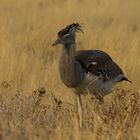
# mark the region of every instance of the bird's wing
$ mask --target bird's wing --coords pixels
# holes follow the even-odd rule
[[[88,73],[88,72],[94,75],[101,77],[101,78],[104,82],[106,81],[115,79],[116,77],[120,75],[124,75],[122,70],[121,69],[116,63],[112,61],[111,57],[106,53],[102,51],[98,50],[81,50],[83,51],[78,51],[76,54],[76,59],[81,65],[84,70],[84,71]],[[123,80],[127,80],[128,79],[124,76],[122,76],[121,79],[118,80],[118,82]]]
[[[110,56],[106,53],[102,51],[98,50],[81,50],[76,52],[76,57],[77,61],[79,61],[82,65],[86,66],[90,64],[91,63],[95,62],[101,65],[105,63],[109,60],[112,60]]]

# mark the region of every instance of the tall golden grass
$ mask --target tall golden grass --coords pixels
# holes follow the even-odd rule
[[[140,136],[138,132],[140,131],[139,115],[140,101],[139,95],[140,75],[140,55],[140,7],[139,9],[140,1],[138,0],[110,0],[106,1],[100,0],[49,0],[0,0],[0,139],[22,139],[52,139],[77,140],[81,139],[90,140],[127,140],[138,140]],[[51,45],[57,37],[57,33],[60,29],[73,22],[80,22],[83,26],[84,34],[77,34],[77,49],[100,49],[106,51],[120,66],[129,79],[133,82],[132,84],[126,83],[120,83],[116,88],[112,94],[112,97],[107,97],[105,103],[101,104],[97,101],[91,101],[89,96],[83,98],[84,121],[84,126],[81,131],[78,127],[78,121],[76,108],[75,95],[63,85],[60,79],[58,71],[58,64],[61,46],[52,49]],[[42,95],[37,89],[42,87],[46,89],[46,93]]]

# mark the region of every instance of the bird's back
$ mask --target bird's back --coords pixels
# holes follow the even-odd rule
[[[106,53],[102,51],[98,50],[79,50],[81,51],[77,51],[76,54],[76,59],[81,63],[85,65],[89,64],[90,62],[95,61],[96,62],[97,61],[101,64],[102,64],[109,60],[112,60],[110,56]]]

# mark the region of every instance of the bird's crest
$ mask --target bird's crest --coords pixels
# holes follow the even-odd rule
[[[72,29],[75,29],[75,31],[79,31],[83,32],[82,28],[81,30],[82,26],[78,23],[73,23],[69,25],[68,25],[63,29],[58,32],[58,36],[60,37],[64,37],[63,36],[70,33],[71,30],[72,32]]]

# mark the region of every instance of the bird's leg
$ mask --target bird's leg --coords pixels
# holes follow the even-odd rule
[[[82,128],[82,116],[83,118],[82,114],[83,116],[82,111],[82,105],[81,94],[77,94],[77,99],[78,111],[79,123],[79,127]]]

